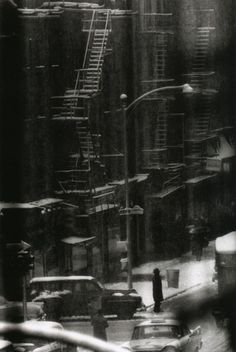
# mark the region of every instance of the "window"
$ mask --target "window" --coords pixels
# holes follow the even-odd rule
[[[182,336],[180,327],[179,326],[169,325],[152,325],[148,326],[143,326],[135,329],[132,340],[140,339],[144,339],[155,338],[164,337],[177,338],[181,336]]]
[[[86,288],[89,293],[100,293],[101,291],[101,289],[96,283],[92,282],[87,282],[86,284]]]
[[[82,282],[76,282],[74,288],[74,292],[77,293],[78,292],[79,293],[83,292],[83,286]]]

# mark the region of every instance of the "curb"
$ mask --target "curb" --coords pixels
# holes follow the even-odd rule
[[[164,302],[169,300],[173,298],[174,297],[175,297],[180,294],[187,292],[187,291],[202,285],[202,283],[198,283],[192,286],[177,292],[172,294],[173,295],[170,295],[164,299]]]
[[[192,286],[179,291],[168,296],[164,299],[163,303],[167,302],[173,298],[190,290],[200,286],[203,284],[201,283],[199,283]],[[146,313],[153,313],[151,312],[143,311],[143,312],[137,313],[134,315],[134,319],[147,318],[144,316],[145,314]],[[150,308],[154,306],[154,304],[152,304],[148,306],[145,308]],[[143,313],[143,315],[141,314]]]

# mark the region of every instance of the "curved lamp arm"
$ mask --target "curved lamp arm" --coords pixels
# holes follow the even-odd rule
[[[135,108],[139,102],[143,100],[146,97],[154,93],[165,92],[163,91],[171,90],[182,89],[182,93],[185,94],[192,94],[194,91],[192,87],[188,84],[186,83],[182,85],[171,86],[167,86],[154,89],[145,93],[136,99],[130,104],[127,106],[126,107],[127,95],[125,94],[121,94],[120,98],[122,102],[125,107],[127,112]]]

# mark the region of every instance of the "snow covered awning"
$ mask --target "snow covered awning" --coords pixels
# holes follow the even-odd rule
[[[111,209],[117,208],[118,206],[118,204],[114,204],[104,203],[106,204],[102,204],[89,209],[89,214],[92,214],[105,211],[109,211]]]
[[[217,174],[214,174],[210,175],[203,175],[192,178],[186,181],[185,180],[185,184],[192,185],[198,184],[206,180],[211,179],[217,176]]]
[[[149,176],[149,174],[137,174],[133,177],[130,177],[128,180],[129,183],[135,182],[139,183],[147,180]],[[112,182],[108,183],[111,185],[123,185],[125,184],[125,180],[123,179],[121,180],[116,180]]]
[[[59,203],[63,201],[62,199],[54,198],[46,198],[31,202],[19,203],[21,202],[0,202],[0,210],[3,209],[30,209],[39,208],[52,205]]]
[[[95,238],[95,236],[84,238],[75,236],[71,236],[63,239],[61,239],[61,243],[62,242],[66,244],[72,245],[81,244],[87,244],[88,242],[92,242]]]
[[[35,201],[29,203],[37,207],[41,207],[53,205],[57,203],[59,203],[63,201],[62,199],[56,198],[46,198],[42,199]]]

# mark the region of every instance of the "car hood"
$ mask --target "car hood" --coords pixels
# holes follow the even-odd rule
[[[175,338],[161,337],[157,339],[150,339],[134,340],[129,343],[131,349],[135,351],[141,351],[160,350],[165,347],[165,346],[170,344],[172,345],[176,343],[177,341]]]

